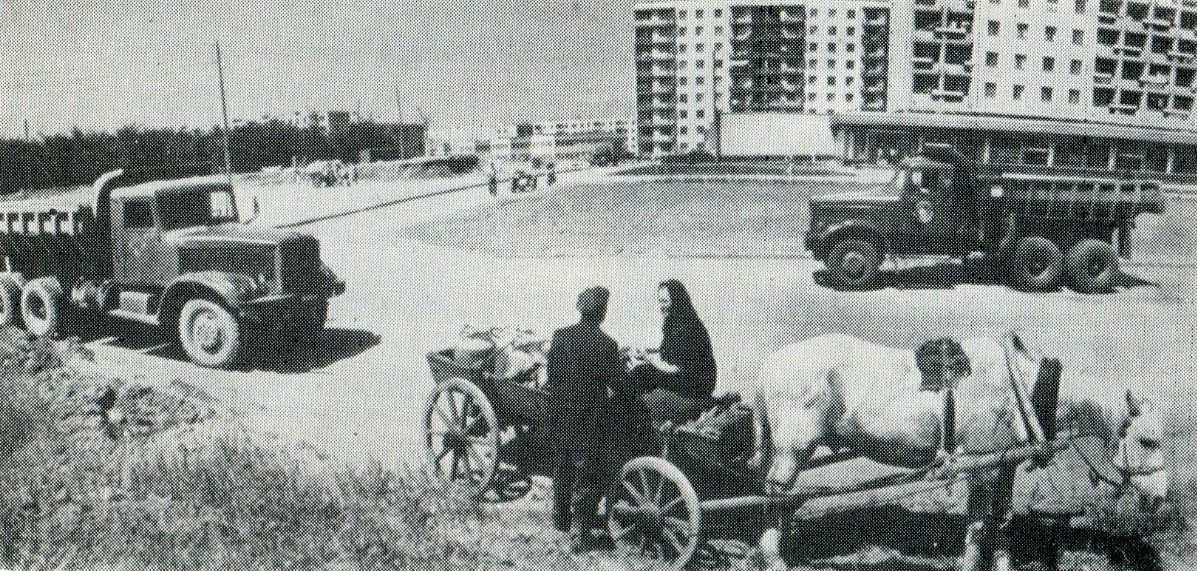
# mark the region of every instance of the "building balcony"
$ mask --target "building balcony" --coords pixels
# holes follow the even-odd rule
[[[1162,87],[1171,83],[1171,75],[1145,75],[1139,79],[1139,83],[1143,86],[1152,87]]]
[[[886,85],[883,83],[877,83],[873,84],[866,85],[861,89],[862,93],[871,94],[880,93],[884,93],[886,90]]]
[[[797,13],[792,13],[789,11],[782,11],[779,18],[781,22],[788,23],[805,23],[805,17],[801,12]]]
[[[1101,85],[1110,84],[1114,78],[1113,74],[1107,73],[1095,73],[1093,77],[1093,83]]]
[[[1137,104],[1131,104],[1116,102],[1112,102],[1107,106],[1111,111],[1126,114],[1132,114],[1138,111],[1141,107]]]
[[[953,100],[963,99],[967,94],[963,91],[952,90],[940,88],[932,91],[930,96],[934,99]]]
[[[935,42],[937,39],[934,30],[930,30],[916,29],[913,34],[915,41],[927,42],[928,43]]]
[[[1195,53],[1176,50],[1175,49],[1168,52],[1167,57],[1172,60],[1187,63],[1192,62],[1197,56]]]
[[[1129,57],[1140,57],[1144,48],[1135,46],[1121,45],[1114,47],[1113,51],[1117,54]]]
[[[884,14],[876,14],[867,16],[862,24],[867,27],[882,26],[887,26],[889,22],[888,16]]]
[[[938,26],[934,31],[935,36],[959,37],[963,37],[971,34],[971,30],[961,26]]]
[[[971,71],[971,64],[955,64],[939,62],[933,66],[933,70],[942,73],[949,75],[969,76]]]
[[[1151,16],[1143,20],[1143,24],[1157,28],[1170,28],[1174,26],[1174,21],[1170,19],[1160,18],[1155,16]]]
[[[911,57],[912,68],[919,70],[930,70],[938,63],[934,57],[920,57]]]

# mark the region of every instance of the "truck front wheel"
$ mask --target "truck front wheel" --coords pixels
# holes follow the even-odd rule
[[[1112,246],[1108,243],[1092,239],[1080,241],[1069,250],[1065,263],[1072,283],[1075,290],[1082,293],[1099,293],[1107,291],[1111,288],[1113,281],[1119,270],[1119,262],[1118,257]]]
[[[853,289],[859,289],[866,288],[874,284],[878,276],[882,258],[878,247],[872,242],[860,239],[847,239],[835,243],[829,250],[826,259],[826,263],[832,283],[838,287]]]
[[[1021,239],[1018,243],[1007,270],[1012,283],[1017,288],[1036,291],[1048,290],[1058,286],[1063,270],[1063,256],[1058,246],[1046,238],[1035,236],[1029,236]]]
[[[220,304],[204,299],[192,299],[185,303],[179,317],[179,338],[184,349],[192,360],[199,365],[212,368],[223,368],[233,365],[240,355],[242,347],[242,338],[240,325],[232,314]]]
[[[20,299],[21,316],[29,332],[39,336],[53,336],[58,333],[65,302],[65,295],[56,277],[43,277],[29,281],[22,289]]]

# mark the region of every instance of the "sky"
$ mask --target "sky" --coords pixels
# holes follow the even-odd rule
[[[214,46],[219,41],[223,56],[230,117],[248,118],[324,109],[358,110],[379,120],[397,120],[396,86],[403,104],[403,120],[418,121],[421,110],[433,127],[497,125],[525,121],[624,116],[634,109],[631,0],[601,3],[579,0],[393,0],[192,1],[0,0],[0,137],[22,136],[26,119],[34,136],[72,130],[108,130],[125,125],[205,128],[220,122],[220,112]]]

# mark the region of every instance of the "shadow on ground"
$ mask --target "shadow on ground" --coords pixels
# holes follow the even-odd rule
[[[955,569],[963,548],[968,518],[958,514],[914,512],[895,506],[876,506],[815,518],[794,521],[782,545],[786,560],[796,569],[816,568],[849,571],[921,571]],[[1007,528],[1012,557],[1019,569],[1073,569],[1077,552],[1088,562],[1080,567],[1091,567],[1094,562],[1106,561],[1106,565],[1093,568],[1153,571],[1164,569],[1159,552],[1142,538],[1113,536],[1099,531],[1052,524],[1052,520],[1018,515]],[[704,526],[718,527],[715,544],[721,539],[732,540],[735,545],[755,545],[764,526],[759,514],[734,515],[725,522],[704,522]],[[707,553],[703,568],[725,567],[738,553]]]
[[[379,344],[381,339],[376,333],[356,329],[326,328],[309,339],[271,339],[247,346],[243,363],[235,369],[245,371],[265,371],[289,374],[310,372],[356,356]],[[121,348],[129,351],[184,363],[190,360],[172,333],[160,328],[120,322],[116,323],[83,324],[68,328],[67,335],[77,335],[85,343],[101,342],[104,346]]]
[[[990,285],[1007,287],[1004,281],[996,278],[985,269],[954,261],[946,261],[932,264],[881,271],[875,286],[869,289],[927,290],[952,289],[958,285]],[[1138,287],[1156,287],[1160,284],[1121,272],[1114,279],[1114,291]],[[814,280],[816,284],[831,289],[839,289],[831,284],[826,269],[814,272]],[[1056,292],[1066,288],[1058,288]]]

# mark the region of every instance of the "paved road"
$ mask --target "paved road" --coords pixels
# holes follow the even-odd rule
[[[764,354],[786,343],[826,331],[839,331],[898,346],[913,346],[932,336],[995,334],[1011,329],[1023,329],[1030,341],[1065,359],[1070,374],[1084,372],[1115,384],[1138,383],[1184,412],[1197,404],[1190,386],[1175,379],[1193,379],[1196,372],[1192,264],[1134,269],[1146,284],[1101,297],[1069,293],[1025,294],[994,285],[957,284],[952,275],[915,272],[904,288],[854,293],[835,292],[817,284],[812,276],[818,265],[808,260],[720,260],[625,257],[602,259],[499,259],[476,253],[440,249],[399,237],[402,225],[492,200],[481,188],[365,212],[302,227],[320,238],[327,264],[348,282],[348,293],[332,301],[328,329],[312,348],[268,356],[250,371],[212,371],[195,368],[159,334],[148,332],[128,339],[93,343],[102,364],[124,372],[137,371],[151,382],[183,378],[248,410],[250,422],[287,436],[307,441],[351,462],[374,458],[386,465],[423,458],[419,454],[420,411],[431,386],[424,353],[451,344],[463,324],[520,324],[545,332],[574,320],[573,295],[586,286],[601,282],[614,289],[607,329],[624,344],[654,344],[659,326],[654,287],[662,278],[678,277],[689,285],[714,338],[722,382],[750,379]]]

